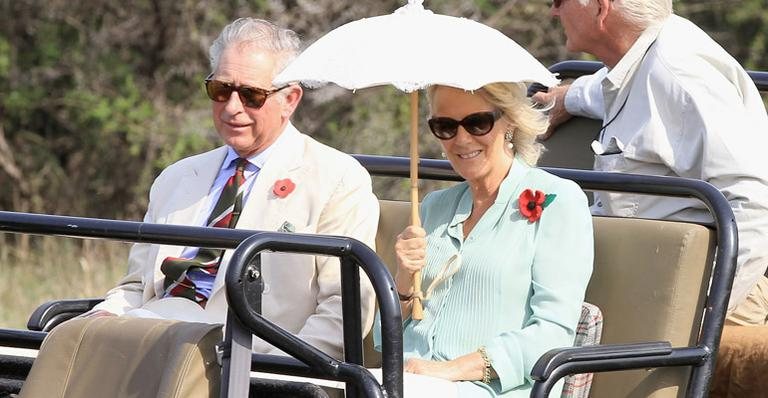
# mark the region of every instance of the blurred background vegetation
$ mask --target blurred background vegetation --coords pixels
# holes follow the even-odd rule
[[[406,0],[349,1],[327,0],[136,0],[124,3],[111,0],[0,0],[0,87],[0,210],[139,220],[146,209],[148,188],[158,171],[178,159],[219,145],[211,120],[209,102],[202,90],[202,79],[210,72],[206,49],[226,23],[242,15],[264,18],[295,30],[307,45],[333,28],[362,17],[391,13]],[[0,285],[4,304],[0,310],[0,324],[19,327],[37,303],[53,298],[101,295],[122,274],[127,246],[123,244],[8,235],[0,237],[0,269],[5,277]],[[390,88],[363,89],[354,94],[335,87],[306,91],[305,99],[293,119],[299,129],[345,152],[407,156],[408,97]],[[495,27],[522,44],[546,65],[565,59],[590,59],[582,54],[568,54],[563,47],[564,37],[558,23],[550,18],[548,0],[425,0],[425,6],[435,12],[474,19]],[[675,0],[676,12],[696,22],[748,69],[767,70],[768,9],[764,0]],[[376,181],[377,194],[397,197],[405,181]],[[439,157],[440,150],[433,139],[422,139],[422,157]],[[483,54],[435,54],[442,57],[473,56],[485,63]]]

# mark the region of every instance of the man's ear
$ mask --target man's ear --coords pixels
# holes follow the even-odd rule
[[[303,90],[299,84],[294,84],[284,90],[288,92],[285,94],[283,99],[282,116],[289,119],[297,107],[303,95]]]
[[[610,13],[612,13],[614,10],[613,0],[597,0],[598,5],[597,16],[596,14],[598,25],[601,31],[605,31],[606,29],[605,23]]]

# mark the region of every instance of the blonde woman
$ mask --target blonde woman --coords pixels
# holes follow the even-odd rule
[[[592,271],[593,251],[592,223],[585,195],[575,183],[557,177],[534,167],[543,148],[535,139],[547,129],[547,117],[532,105],[522,84],[494,83],[473,92],[442,86],[433,87],[428,91],[431,113],[429,128],[442,145],[446,158],[466,182],[426,195],[421,207],[423,228],[409,226],[399,235],[395,248],[399,267],[395,278],[403,312],[405,371],[452,381],[459,396],[480,396],[527,397],[532,383],[529,375],[534,362],[548,349],[572,345],[586,287]],[[412,274],[422,270],[424,315],[419,322],[409,317],[413,300]]]

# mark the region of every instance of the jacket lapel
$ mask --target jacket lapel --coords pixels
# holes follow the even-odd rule
[[[212,186],[227,152],[227,147],[223,146],[189,160],[195,160],[183,173],[179,179],[178,188],[166,202],[172,204],[185,204],[177,208],[171,208],[165,219],[164,224],[189,225],[194,225],[200,212],[206,210],[202,208],[206,202],[205,200]],[[163,292],[162,288],[165,275],[160,271],[160,266],[166,257],[179,257],[185,247],[180,246],[163,245],[159,247],[154,269],[155,291],[157,297],[162,297]]]
[[[276,181],[289,178],[298,188],[301,182],[304,153],[304,137],[289,123],[285,133],[290,133],[283,145],[277,148],[259,173],[251,189],[247,203],[244,205],[243,212],[237,226],[238,229],[252,229],[270,231],[276,231],[280,226],[275,223],[282,223],[279,217],[284,217],[285,206],[290,202],[290,196],[282,199],[273,193]]]
[[[291,179],[298,188],[303,182],[304,169],[300,166],[304,163],[305,137],[289,123],[283,134],[289,134],[284,144],[276,148],[257,176],[237,224],[237,229],[268,231],[277,231],[285,220],[285,216],[290,200],[290,196],[283,198],[276,196],[273,191],[276,181],[287,178]],[[215,279],[210,301],[221,291],[224,284],[224,276],[233,250],[228,250],[225,254],[221,266]]]
[[[186,204],[177,209],[172,210],[167,216],[166,223],[170,224],[187,225],[193,224],[202,210],[201,206],[203,205],[208,194],[220,169],[227,152],[227,147],[221,147],[202,155],[193,162],[180,178],[177,190],[169,201],[172,203],[179,203]]]

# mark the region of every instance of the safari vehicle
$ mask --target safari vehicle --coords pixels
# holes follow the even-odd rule
[[[376,253],[352,238],[256,231],[228,230],[7,212],[0,212],[0,231],[179,245],[236,249],[226,274],[227,296],[230,305],[225,336],[213,335],[215,344],[206,347],[217,358],[205,362],[221,375],[220,385],[204,386],[205,391],[220,392],[221,397],[262,396],[327,396],[327,391],[316,386],[318,379],[341,382],[347,396],[403,397],[401,316],[391,273],[395,264],[390,250],[394,237],[408,223],[409,202],[382,200]],[[585,300],[600,307],[605,320],[599,345],[555,349],[540,358],[531,375],[536,382],[531,397],[545,397],[556,381],[570,374],[595,372],[590,397],[704,397],[708,395],[736,262],[737,235],[734,217],[726,200],[715,188],[705,182],[676,178],[593,172],[585,162],[570,164],[574,146],[553,141],[542,164],[571,168],[547,168],[553,174],[576,181],[584,190],[603,190],[698,198],[708,207],[715,221],[710,225],[654,220],[595,217],[595,265]],[[336,361],[259,316],[261,295],[259,252],[266,251],[317,253],[341,258],[345,356],[344,361]],[[53,301],[40,306],[30,317],[27,330],[0,329],[0,347],[38,349],[46,335],[64,321],[92,308],[99,299]],[[0,356],[0,395],[19,392],[23,382],[48,391],[62,391],[57,382],[88,384],[84,380],[62,377],[55,364],[41,367],[45,371],[29,374],[35,358],[6,354]],[[382,320],[382,354],[374,353],[361,337],[358,266],[369,276],[376,292]],[[357,155],[357,159],[375,176],[408,177],[407,158]],[[422,159],[420,163],[419,177],[433,180],[460,181],[447,161]],[[559,137],[584,137],[585,152],[599,124],[575,119],[562,128],[574,130]],[[250,341],[254,334],[286,352],[290,357],[251,354]],[[253,377],[248,371],[303,377],[302,381]],[[364,366],[381,366],[383,377],[380,384]],[[73,366],[92,367],[86,358]],[[157,363],[158,373],[170,367]],[[578,63],[579,68],[598,66]]]

